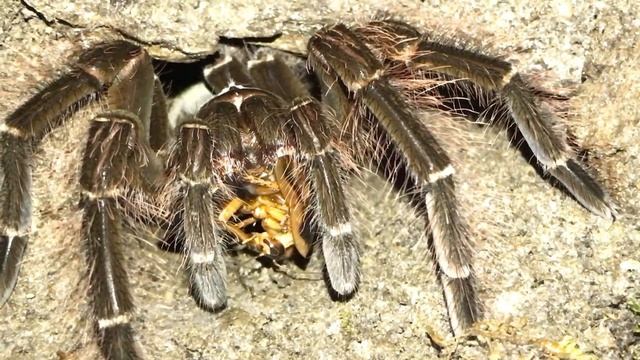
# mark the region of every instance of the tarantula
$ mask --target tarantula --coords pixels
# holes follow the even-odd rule
[[[89,292],[101,352],[109,359],[139,358],[130,321],[133,304],[118,245],[123,209],[121,200],[138,194],[162,194],[159,201],[171,215],[170,232],[183,242],[191,288],[199,306],[213,311],[226,305],[225,233],[262,255],[274,258],[287,257],[295,250],[306,257],[312,240],[301,234],[309,219],[319,240],[317,250],[323,254],[328,283],[338,295],[349,296],[357,290],[360,279],[360,249],[354,235],[342,185],[345,177],[362,165],[372,165],[403,192],[410,194],[427,218],[432,247],[454,334],[459,334],[483,316],[475,285],[469,229],[458,210],[451,160],[415,113],[419,106],[428,120],[464,112],[459,105],[462,98],[476,103],[487,112],[507,112],[542,167],[565,187],[587,210],[608,219],[616,214],[608,195],[575,157],[558,117],[545,102],[553,95],[533,87],[510,63],[430,34],[422,34],[407,24],[387,19],[349,28],[342,24],[325,27],[313,35],[308,44],[308,63],[314,71],[320,96],[314,96],[286,64],[275,57],[250,61],[247,68],[232,57],[204,69],[208,93],[195,102],[196,113],[179,114],[175,123],[169,124],[161,82],[154,75],[151,59],[144,49],[123,40],[100,45],[81,54],[72,71],[54,81],[6,118],[0,128],[1,170],[0,305],[5,303],[14,288],[30,231],[31,205],[30,142],[41,139],[80,103],[97,95],[105,100],[106,110],[92,119],[82,163],[81,175],[84,241],[90,287]],[[403,89],[396,80],[417,80],[421,86]]]

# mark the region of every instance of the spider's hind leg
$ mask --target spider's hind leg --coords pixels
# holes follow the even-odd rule
[[[454,170],[447,155],[430,132],[413,113],[395,88],[390,85],[385,69],[369,48],[355,34],[341,23],[324,29],[314,35],[308,44],[310,61],[316,71],[325,72],[324,78],[338,78],[349,91],[360,99],[375,118],[373,126],[378,126],[397,150],[397,154],[405,165],[424,198],[432,238],[435,257],[443,275],[443,286],[453,330],[456,335],[480,318],[480,306],[474,286],[472,263],[473,253],[468,229],[459,212],[455,194],[453,176]],[[429,111],[424,114],[434,119],[443,115],[437,111]]]
[[[374,21],[359,29],[358,33],[387,58],[404,63],[415,71],[430,71],[445,74],[456,79],[466,79],[483,91],[497,93],[497,111],[506,110],[511,116],[521,134],[537,159],[547,172],[557,179],[584,207],[593,213],[606,218],[614,218],[616,213],[615,208],[609,196],[576,158],[567,140],[567,135],[560,119],[543,103],[541,98],[537,96],[536,91],[510,63],[501,59],[459,47],[431,37],[427,34],[423,35],[409,25],[395,21]]]
[[[434,219],[433,214],[438,211],[435,207],[443,207],[447,209],[444,213],[456,213],[458,207],[453,193],[440,198],[440,203],[434,203],[433,191],[442,193],[442,189],[432,188],[428,185],[422,187],[419,181],[412,175],[412,171],[396,146],[385,132],[374,125],[371,147],[382,148],[379,154],[371,154],[379,173],[399,191],[407,197],[419,215],[426,216],[430,231],[434,231],[433,224],[429,222]],[[457,334],[459,329],[466,328],[475,321],[481,318],[483,309],[480,301],[477,296],[476,279],[471,267],[470,258],[467,259],[469,271],[468,276],[449,276],[438,260],[438,249],[444,246],[432,241],[438,241],[439,237],[433,236],[430,246],[436,258],[435,268],[440,279],[451,320],[452,327]],[[463,222],[450,227],[462,232],[464,238],[469,237],[468,230]],[[441,231],[446,231],[446,224],[440,223]],[[449,190],[453,191],[453,183],[447,183],[445,187],[451,186]],[[455,217],[450,220],[458,221]]]

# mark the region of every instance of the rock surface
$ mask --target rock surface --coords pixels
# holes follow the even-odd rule
[[[146,46],[155,57],[186,62],[216,51],[217,39],[246,38],[297,53],[304,53],[306,39],[325,23],[362,21],[383,11],[423,28],[456,29],[490,45],[527,72],[551,72],[559,85],[575,88],[578,95],[572,99],[572,130],[579,143],[588,150],[589,163],[620,206],[620,216],[613,225],[586,212],[580,205],[539,177],[503,135],[469,126],[469,146],[448,149],[457,162],[458,191],[478,235],[476,265],[488,318],[472,331],[478,336],[452,339],[440,290],[425,252],[424,223],[375,176],[349,185],[363,250],[364,280],[356,297],[345,303],[331,301],[320,276],[321,260],[315,257],[305,272],[288,263],[280,272],[264,268],[250,256],[229,257],[229,308],[217,315],[204,312],[190,299],[178,255],[157,250],[151,234],[140,233],[128,240],[127,258],[138,311],[134,320],[138,338],[148,359],[347,358],[365,359],[456,358],[515,358],[566,357],[578,354],[600,358],[640,357],[637,329],[640,316],[629,310],[629,304],[640,300],[640,196],[638,192],[640,156],[640,18],[637,7],[625,1],[574,3],[554,1],[524,6],[516,1],[397,1],[381,7],[377,1],[179,1],[143,1],[111,6],[92,1],[25,0],[4,6],[0,11],[0,119],[36,92],[43,81],[66,69],[68,55],[101,40],[123,37]],[[83,276],[79,238],[77,169],[90,110],[82,110],[65,128],[52,132],[36,155],[33,233],[16,291],[0,312],[0,359],[87,359],[96,354],[81,288]]]

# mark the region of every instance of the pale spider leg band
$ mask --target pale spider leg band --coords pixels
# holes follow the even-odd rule
[[[435,172],[430,173],[428,177],[428,182],[430,183],[434,183],[436,182],[452,176],[455,174],[455,170],[451,164],[449,164],[442,170]]]
[[[202,123],[192,122],[185,122],[179,126],[185,129],[196,129],[209,130],[210,128],[210,126],[206,124]]]
[[[20,139],[25,137],[25,133],[21,129],[7,125],[8,124],[0,124],[0,133],[6,133],[14,137],[14,138],[18,138]]]
[[[193,180],[182,174],[178,175],[178,180],[182,183],[188,186],[194,187],[195,186],[203,185],[207,185],[211,183],[211,179],[203,179]]]
[[[21,229],[5,228],[1,230],[0,231],[0,236],[4,236],[10,238],[24,237],[28,237],[30,234],[30,229],[27,228]]]
[[[313,99],[309,98],[309,99],[301,101],[302,102],[297,103],[290,108],[289,110],[292,112],[294,112],[299,109],[312,103],[313,103]]]
[[[354,232],[352,228],[351,223],[340,223],[328,229],[329,233],[332,237],[338,237],[344,235],[350,235]]]
[[[214,252],[196,252],[192,250],[189,255],[189,260],[191,264],[205,264],[212,263],[217,260],[218,253]]]
[[[131,319],[131,318],[130,314],[121,314],[112,318],[108,318],[98,319],[98,329],[102,330],[108,328],[120,325],[125,325],[130,323]]]
[[[118,188],[110,188],[105,190],[97,192],[86,190],[82,190],[81,193],[84,197],[90,200],[94,200],[104,198],[116,198],[120,196],[122,192],[122,190]]]
[[[467,79],[486,91],[496,91],[510,112],[520,132],[538,160],[552,176],[558,179],[581,204],[594,213],[606,218],[614,218],[615,210],[610,198],[598,183],[573,156],[571,149],[567,142],[566,135],[557,116],[543,106],[531,87],[510,63],[500,59],[433,40],[407,25],[391,21],[379,21],[361,29],[362,34],[368,37],[369,45],[376,46],[376,34],[386,34],[395,39],[396,44],[379,44],[383,47],[395,48],[395,54],[406,53],[400,49],[410,49],[411,55],[402,59],[412,68],[443,73],[459,79]],[[395,57],[392,50],[388,56]]]
[[[218,170],[214,161],[215,155],[213,130],[203,123],[183,123],[177,130],[177,140],[170,155],[168,167],[174,174],[180,185],[179,193],[173,203],[177,208],[172,211],[181,214],[183,220],[177,222],[177,233],[184,239],[187,267],[192,293],[199,306],[209,310],[217,310],[226,306],[226,265],[223,258],[222,239],[221,231],[214,216],[218,211],[218,201],[220,181],[216,174]],[[211,255],[211,261],[203,258],[204,253]]]
[[[319,32],[309,41],[309,53],[313,63],[328,71],[334,72],[349,90],[357,93],[403,156],[410,172],[417,180],[418,185],[428,181],[430,174],[444,171],[450,164],[449,158],[433,136],[409,109],[400,95],[389,83],[385,77],[381,76],[366,84],[362,84],[363,79],[370,79],[382,69],[382,65],[375,56],[356,35],[343,25],[335,25]],[[454,188],[453,178],[448,176],[429,185],[429,194],[425,199],[436,258],[440,268],[444,273],[453,278],[468,278],[471,274],[472,250],[467,226],[459,213]],[[467,303],[465,298],[454,300],[464,302],[455,308],[474,308],[476,304]],[[458,313],[450,317],[466,318],[467,313]],[[442,116],[437,112],[433,111],[426,114],[432,117]],[[467,324],[476,320],[472,318],[463,321]]]

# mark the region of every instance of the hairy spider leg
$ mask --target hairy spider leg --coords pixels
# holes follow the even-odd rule
[[[154,88],[154,77],[150,59],[144,51],[130,43],[118,41],[99,45],[81,55],[75,68],[51,83],[7,118],[2,126],[4,172],[13,174],[3,179],[2,190],[12,194],[3,209],[2,220],[21,225],[19,230],[25,242],[30,220],[30,150],[27,145],[31,141],[39,141],[52,129],[62,124],[71,110],[89,100],[92,96],[106,94],[107,111],[92,119],[83,159],[80,182],[83,189],[83,230],[86,257],[89,268],[89,290],[100,350],[107,359],[135,359],[140,357],[129,321],[133,307],[126,274],[117,242],[120,238],[120,211],[117,201],[129,189],[149,191],[156,187],[155,180],[162,170],[149,145],[150,118],[152,110],[161,122],[166,121],[163,111],[152,105],[154,91],[161,92],[159,87]],[[5,301],[15,284],[21,253],[15,250],[1,260],[0,289]],[[6,248],[16,247],[10,242]],[[20,221],[15,221],[17,213]],[[23,250],[25,244],[19,243]],[[19,179],[13,179],[14,173]]]
[[[4,129],[0,135],[0,227],[0,308],[8,300],[16,284],[21,263],[27,244],[31,228],[31,149],[29,149],[28,140],[17,134]]]
[[[428,34],[421,34],[409,25],[395,21],[388,20],[372,22],[357,31],[368,39],[368,44],[382,51],[388,58],[404,62],[408,67],[419,70],[439,72],[460,79],[467,79],[484,90],[496,92],[503,107],[508,110],[522,135],[535,156],[549,174],[556,178],[586,209],[604,218],[613,219],[616,214],[615,208],[609,196],[598,183],[575,157],[567,141],[566,131],[554,113],[545,107],[532,88],[509,62],[496,58],[431,39]]]
[[[226,307],[226,267],[223,257],[223,241],[222,230],[215,220],[218,208],[225,197],[226,190],[218,174],[219,168],[214,161],[221,149],[216,150],[217,144],[214,134],[216,130],[207,118],[215,116],[219,117],[232,116],[236,114],[225,109],[224,103],[214,108],[207,108],[206,118],[201,110],[196,117],[185,121],[176,127],[176,141],[173,146],[168,161],[168,168],[171,174],[169,183],[177,185],[171,201],[173,216],[179,217],[180,221],[171,221],[175,228],[170,230],[177,232],[176,236],[184,240],[184,246],[187,264],[186,269],[189,276],[192,295],[200,307],[213,311]]]
[[[228,200],[232,197],[231,192],[225,182],[244,167],[244,152],[240,135],[237,126],[241,121],[241,116],[231,96],[231,102],[217,98],[213,97],[203,104],[194,118],[185,121],[177,126],[177,140],[168,167],[174,174],[180,188],[174,201],[177,205],[174,214],[182,218],[178,226],[180,235],[185,241],[185,250],[187,257],[187,265],[192,293],[199,306],[212,311],[224,308],[227,302],[226,287],[226,266],[224,260],[224,242],[223,225],[216,222],[216,214],[220,214]],[[205,68],[204,75],[208,85],[220,79],[219,72],[237,71],[226,66],[216,66]],[[227,86],[226,80],[220,80],[218,86],[223,87]],[[195,192],[200,192],[201,196],[191,195]],[[249,81],[248,77],[240,82],[245,83]],[[231,58],[227,58],[221,64],[225,64]],[[220,90],[210,89],[215,93]]]
[[[129,44],[114,44],[101,54],[96,54],[95,62],[88,65],[101,72],[108,73],[109,77],[100,79],[103,84],[109,84],[105,95],[107,110],[94,118],[91,123],[83,158],[80,181],[83,191],[83,228],[85,251],[89,268],[89,292],[93,306],[94,315],[97,319],[98,341],[103,355],[108,359],[136,359],[141,358],[134,339],[134,332],[130,322],[133,310],[133,302],[120,248],[121,228],[121,210],[118,204],[119,198],[125,197],[130,189],[142,189],[148,192],[155,190],[155,182],[162,172],[161,166],[149,144],[149,129],[156,125],[156,121],[167,121],[162,117],[151,120],[155,88],[154,73],[150,58],[146,52]]]
[[[103,79],[110,82],[109,74],[102,74],[98,64],[92,65],[93,60],[106,49],[102,46],[84,54],[79,60],[80,66],[49,84],[40,92],[9,115],[0,126],[0,195],[2,202],[0,213],[0,307],[7,301],[15,286],[21,262],[28,240],[31,224],[31,167],[32,155],[31,142],[39,140],[54,127],[58,125],[65,114],[80,101],[101,90]]]
[[[401,154],[417,184],[423,189],[435,256],[440,270],[451,323],[454,333],[458,334],[479,319],[481,311],[475,288],[472,265],[472,250],[469,231],[459,212],[453,181],[454,170],[447,155],[430,132],[411,111],[395,88],[390,85],[382,65],[366,45],[343,24],[325,28],[313,36],[308,45],[310,65],[317,71],[328,73],[321,77],[339,79],[342,84],[362,101],[377,120]],[[433,118],[442,116],[441,112],[429,111],[424,114]]]
[[[157,75],[155,75],[154,84],[153,103],[151,111],[151,118],[153,122],[153,126],[150,126],[148,137],[151,149],[157,154],[159,158],[164,158],[169,150],[167,144],[172,143],[172,130],[170,125],[166,95],[165,95],[162,84]]]
[[[329,122],[317,100],[311,97],[303,85],[279,58],[268,58],[261,61],[251,61],[250,72],[260,87],[273,91],[287,103],[291,119],[290,124],[295,135],[298,161],[306,167],[306,172],[310,175],[312,188],[315,199],[315,215],[314,219],[321,237],[321,248],[324,256],[326,270],[331,287],[341,296],[352,295],[357,289],[361,278],[360,263],[360,248],[354,237],[349,211],[342,185],[343,175],[337,164],[335,152],[331,145],[331,131]]]
[[[374,155],[377,163],[378,170],[388,181],[409,198],[412,204],[419,214],[429,214],[428,202],[423,201],[429,198],[430,187],[426,186],[421,186],[419,181],[414,177],[410,176],[412,170],[409,167],[401,152],[386,132],[378,126],[373,123],[372,136],[369,140],[369,145],[380,153]],[[443,289],[449,313],[454,314],[466,314],[464,318],[471,318],[478,319],[482,312],[482,305],[476,295],[476,279],[473,271],[467,278],[457,278],[447,276],[438,265],[437,270]],[[451,321],[453,328],[461,322],[452,314]],[[470,309],[477,313],[469,313]],[[474,307],[467,305],[475,303]],[[437,204],[434,206],[443,206]]]

